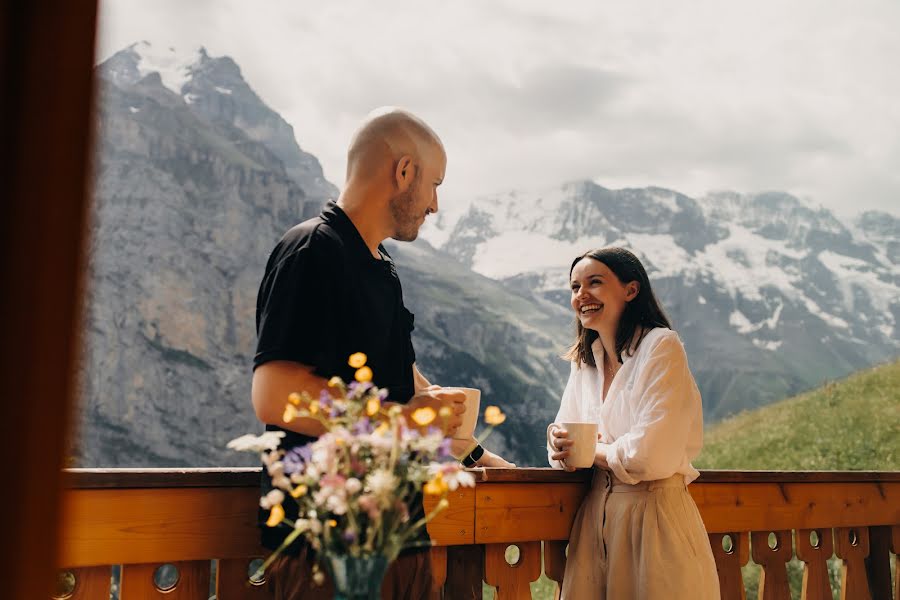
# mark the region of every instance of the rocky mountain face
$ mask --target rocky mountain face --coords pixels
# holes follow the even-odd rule
[[[619,243],[635,249],[644,260],[656,290],[683,337],[711,419],[761,405],[898,354],[896,323],[900,315],[897,218],[866,212],[850,229],[829,213],[784,194],[743,195],[723,192],[696,199],[661,188],[610,190],[591,182],[576,182],[543,192],[519,191],[479,198],[457,215],[442,210],[414,244],[388,244],[403,282],[406,302],[416,316],[414,340],[420,369],[436,383],[481,387],[484,403],[498,404],[511,416],[487,443],[521,465],[544,465],[544,429],[555,414],[569,366],[559,357],[570,341],[574,321],[568,308],[567,271],[572,258],[592,247]],[[251,464],[253,459],[225,450],[226,441],[248,431],[260,431],[249,402],[256,294],[268,254],[286,229],[315,214],[338,192],[324,177],[318,160],[297,146],[294,129],[256,95],[230,57],[210,57],[203,49],[185,55],[139,42],[99,65],[98,143],[80,434],[73,459],[78,466],[215,466]]]
[[[291,128],[250,90],[231,59],[210,57],[202,51],[183,57],[138,43],[99,65],[98,139],[88,307],[81,429],[75,458],[78,464],[93,466],[175,466],[225,464],[245,460],[225,453],[224,444],[237,434],[257,428],[249,403],[250,362],[255,342],[254,322],[256,293],[269,251],[287,228],[318,211],[328,197],[336,197],[336,189],[324,180],[318,160],[298,148]]]
[[[474,199],[468,209],[427,231],[426,236],[473,270],[517,288],[519,292],[568,307],[567,275],[572,259],[591,248],[612,245],[628,246],[642,258],[657,294],[682,337],[703,396],[707,418],[714,419],[776,400],[868,365],[893,359],[900,349],[896,326],[900,315],[900,273],[896,253],[898,219],[882,213],[864,213],[852,231],[831,213],[784,193],[740,194],[722,191],[696,199],[662,188],[610,190],[586,180],[539,192],[511,192]]]

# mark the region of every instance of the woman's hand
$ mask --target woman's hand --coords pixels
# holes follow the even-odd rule
[[[574,445],[574,441],[569,439],[567,430],[560,427],[553,427],[550,432],[550,443],[555,452],[551,456],[552,459],[560,462],[566,471],[573,471],[576,469],[567,465],[565,461],[570,455],[570,448]]]
[[[610,445],[599,442],[599,434],[598,436],[598,442],[596,446],[594,462],[594,466],[598,468],[609,470],[609,466],[607,458],[607,451]]]

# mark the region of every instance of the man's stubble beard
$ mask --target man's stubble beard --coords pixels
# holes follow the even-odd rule
[[[418,188],[418,176],[411,184],[407,190],[398,194],[391,199],[389,206],[395,226],[395,232],[391,239],[399,241],[411,242],[417,239],[419,231],[419,216],[412,213],[412,209],[415,202],[415,194]]]

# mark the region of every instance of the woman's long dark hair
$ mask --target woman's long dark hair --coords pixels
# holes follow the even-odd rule
[[[609,247],[589,251],[575,259],[572,263],[569,274],[570,278],[576,264],[587,257],[596,260],[607,266],[624,285],[634,281],[638,282],[639,288],[637,295],[626,305],[618,326],[615,340],[617,359],[622,363],[622,353],[631,356],[650,329],[661,327],[671,329],[670,323],[653,292],[646,271],[637,257],[628,250],[618,247]],[[596,368],[591,346],[599,336],[598,332],[584,328],[580,321],[576,317],[576,340],[564,357],[568,360],[585,363]],[[642,328],[638,340],[633,339],[638,328]]]

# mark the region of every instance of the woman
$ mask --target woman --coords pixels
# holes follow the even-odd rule
[[[596,445],[592,488],[573,521],[561,600],[692,599],[719,599],[716,567],[702,520],[686,486],[700,474],[690,463],[702,447],[702,415],[700,394],[689,370],[684,348],[653,294],[645,269],[632,253],[619,247],[590,251],[574,260],[570,269],[571,303],[576,315],[577,338],[566,357],[573,363],[556,421],[548,427],[548,453],[551,465],[569,469],[566,463],[572,443],[561,422],[598,422],[600,434]]]

